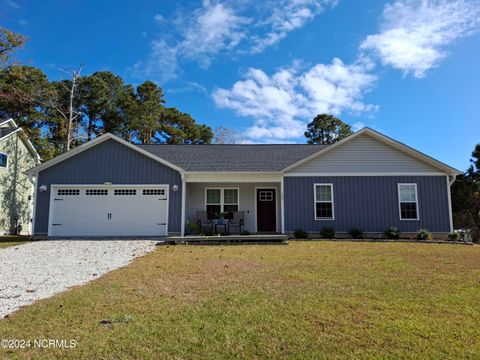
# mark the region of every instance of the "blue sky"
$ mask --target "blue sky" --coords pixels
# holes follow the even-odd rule
[[[109,70],[122,76],[127,83],[138,84],[148,79],[156,81],[164,89],[167,103],[191,114],[198,121],[214,127],[222,125],[237,130],[246,142],[263,143],[304,142],[303,133],[306,124],[319,112],[333,113],[357,128],[369,126],[461,170],[467,169],[471,152],[480,139],[479,91],[480,77],[480,2],[476,0],[389,1],[315,0],[265,0],[191,1],[179,2],[142,0],[130,1],[52,1],[0,0],[1,25],[30,37],[26,47],[17,54],[21,61],[43,69],[52,80],[63,76],[59,68],[75,67],[82,61],[86,63],[84,73]]]

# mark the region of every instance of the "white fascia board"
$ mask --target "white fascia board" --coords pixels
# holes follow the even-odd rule
[[[366,127],[351,135],[346,138],[335,143],[327,147],[322,149],[315,153],[283,169],[282,172],[284,173],[288,172],[302,164],[328,152],[354,139],[362,134],[365,134],[375,138],[378,140],[418,159],[429,164],[434,167],[442,171],[442,174],[458,174],[462,172],[445,164],[435,159],[389,137],[381,133],[367,127]]]
[[[0,121],[0,126],[1,126],[8,123],[9,126],[15,128],[17,127],[17,125],[13,119],[11,118],[6,120]]]
[[[0,139],[1,142],[3,140],[14,134],[20,133],[23,135],[19,137],[24,143],[31,153],[35,158],[37,164],[39,164],[41,159],[39,155],[33,145],[30,141],[22,128],[17,128],[17,129],[8,134],[1,138]]]
[[[282,174],[278,172],[185,172],[185,180],[187,183],[196,182],[200,183],[209,182],[213,183],[214,182],[244,183],[273,182],[280,182],[282,179]]]
[[[171,168],[181,173],[185,173],[183,169],[161,158],[156,156],[149,152],[114,135],[110,133],[107,133],[64,153],[48,161],[29,170],[29,172],[33,173],[37,173],[47,168],[59,163],[95,146],[103,142],[111,139],[116,141],[146,156]]]

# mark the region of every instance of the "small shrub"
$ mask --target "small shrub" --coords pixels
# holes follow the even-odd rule
[[[204,230],[202,234],[205,236],[213,236],[214,234],[212,229],[208,228],[209,229]]]
[[[363,239],[365,237],[365,233],[364,233],[363,229],[357,228],[352,228],[349,232],[350,236],[354,239]]]
[[[400,231],[397,227],[393,226],[390,226],[390,227],[386,229],[384,233],[386,238],[389,239],[399,239],[400,237]]]
[[[458,241],[460,238],[460,234],[456,232],[452,232],[448,234],[448,240],[453,241]]]
[[[246,230],[243,230],[241,233],[241,235],[246,236],[250,235],[250,232]]]
[[[431,240],[432,238],[432,234],[426,229],[420,229],[417,233],[417,240]]]
[[[200,228],[198,224],[196,223],[191,223],[187,224],[187,229],[189,234],[192,235],[198,235],[200,232]]]
[[[302,229],[298,229],[294,231],[294,237],[298,239],[307,239],[309,234]]]
[[[330,239],[334,239],[335,237],[335,231],[333,228],[329,227],[323,227],[320,232],[320,234],[321,238]]]

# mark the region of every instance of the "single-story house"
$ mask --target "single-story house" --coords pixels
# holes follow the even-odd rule
[[[290,233],[298,229],[317,234],[323,227],[332,227],[339,233],[346,233],[352,228],[360,228],[369,233],[382,233],[388,226],[395,226],[405,233],[413,233],[422,228],[444,234],[452,231],[450,187],[459,171],[445,164],[369,128],[365,128],[332,145],[283,144],[267,145],[237,144],[211,145],[134,145],[111,134],[105,134],[34,168],[30,172],[36,179],[34,225],[34,235],[39,237],[112,236],[156,236],[185,235],[189,223],[196,223],[198,212],[217,213],[242,211],[244,215],[244,229],[252,233]]]
[[[33,202],[32,203],[34,187],[26,172],[33,167],[40,164],[40,158],[34,147],[29,140],[25,132],[17,125],[13,119],[0,120],[0,235],[7,234],[15,234],[30,235],[32,231],[31,226],[31,217]]]

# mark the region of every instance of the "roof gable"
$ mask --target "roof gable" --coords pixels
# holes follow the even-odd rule
[[[28,138],[28,137],[22,128],[18,127],[13,119],[7,119],[9,120],[0,121],[0,141],[4,140],[10,136],[17,133],[22,141],[25,145],[29,151],[38,163],[41,159],[35,148]]]
[[[459,174],[458,170],[447,165],[369,128],[364,128],[356,133],[284,169],[284,173],[316,172],[329,173],[366,173],[434,173]]]
[[[182,173],[183,169],[177,166],[142,149],[137,146],[117,137],[114,134],[107,133],[64,153],[33,168],[28,171],[31,173],[37,173],[47,168],[57,164],[68,159],[101,143],[105,141],[110,140],[116,141],[128,147],[133,150],[138,152],[179,172]]]

